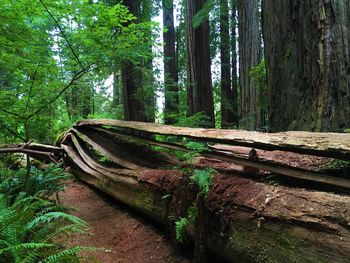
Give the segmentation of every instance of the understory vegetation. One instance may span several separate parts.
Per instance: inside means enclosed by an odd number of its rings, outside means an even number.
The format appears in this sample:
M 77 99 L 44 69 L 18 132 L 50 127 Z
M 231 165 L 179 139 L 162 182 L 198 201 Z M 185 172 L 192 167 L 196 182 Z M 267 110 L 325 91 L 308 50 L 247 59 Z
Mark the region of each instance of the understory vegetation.
M 0 171 L 0 262 L 13 263 L 37 263 L 78 262 L 82 259 L 79 255 L 80 252 L 96 250 L 95 248 L 79 246 L 65 246 L 65 240 L 74 233 L 81 234 L 87 234 L 88 226 L 84 221 L 70 214 L 72 208 L 60 204 L 56 194 L 64 189 L 66 182 L 70 177 L 58 166 L 50 165 L 44 171 L 35 167 L 10 169 L 13 164 L 7 163 L 2 163 L 2 167 Z

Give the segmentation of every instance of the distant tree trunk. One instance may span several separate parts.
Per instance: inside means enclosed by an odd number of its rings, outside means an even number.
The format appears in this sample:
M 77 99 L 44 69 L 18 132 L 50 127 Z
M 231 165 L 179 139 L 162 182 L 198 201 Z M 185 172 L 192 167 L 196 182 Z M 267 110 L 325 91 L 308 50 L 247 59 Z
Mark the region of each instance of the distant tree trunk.
M 187 46 L 187 71 L 188 93 L 187 91 L 188 115 L 190 116 L 200 112 L 204 113 L 208 118 L 208 122 L 206 126 L 211 127 L 215 127 L 214 111 L 212 85 L 211 74 L 210 46 L 209 35 L 209 22 L 207 18 L 203 18 L 203 19 L 198 27 L 194 27 L 193 23 L 193 19 L 195 15 L 203 6 L 206 1 L 204 0 L 186 0 L 186 8 L 187 36 L 186 40 Z
M 116 66 L 114 66 L 115 69 L 113 73 L 113 97 L 112 106 L 115 110 L 121 103 L 121 93 L 120 86 L 121 82 L 120 78 L 120 74 L 116 68 Z
M 259 46 L 260 42 L 258 8 L 258 0 L 238 0 L 239 28 L 239 62 L 240 96 L 241 118 L 241 123 L 244 128 L 250 130 L 254 130 L 262 126 L 259 116 L 260 110 L 258 106 L 259 104 L 259 97 L 258 89 L 249 75 L 250 68 L 257 66 L 259 63 Z
M 179 99 L 178 94 L 178 72 L 176 64 L 175 36 L 174 21 L 173 4 L 174 6 L 173 0 L 162 0 L 163 16 L 163 25 L 166 30 L 167 31 L 163 31 L 164 45 L 164 69 L 165 91 L 165 107 L 164 111 L 165 115 L 165 124 L 172 124 L 176 123 L 176 118 L 170 115 L 178 114 Z
M 263 26 L 265 45 L 265 55 L 267 64 L 268 82 L 270 89 L 270 126 L 273 131 L 296 130 L 325 131 L 341 131 L 350 126 L 350 2 L 346 0 L 331 1 L 327 0 L 307 1 L 279 1 L 265 0 L 263 6 Z
M 130 61 L 124 61 L 122 67 L 122 84 L 124 108 L 124 119 L 130 121 L 146 121 L 143 89 L 142 85 L 143 81 L 142 71 L 140 66 L 135 64 Z M 137 17 L 139 16 L 139 8 L 138 1 L 132 0 L 126 0 L 122 3 L 129 8 L 129 11 Z
M 236 31 L 237 27 L 237 0 L 231 0 L 231 47 L 232 59 L 231 57 L 232 63 L 231 61 L 232 67 L 232 100 L 232 115 L 231 120 L 233 125 L 238 125 L 238 102 L 239 104 L 238 97 L 238 86 L 237 65 L 237 35 Z
M 156 99 L 156 92 L 154 82 L 155 81 L 153 69 L 153 58 L 152 43 L 147 46 L 148 51 L 150 56 L 142 61 L 142 75 L 143 79 L 142 86 L 142 90 L 144 101 L 144 120 L 147 122 L 155 122 L 155 114 L 157 106 Z M 152 18 L 152 14 L 153 4 L 152 0 L 143 0 L 139 1 L 140 19 L 141 22 L 151 22 Z
M 220 0 L 220 46 L 221 68 L 221 124 L 222 128 L 228 128 L 232 126 L 233 104 L 231 84 L 230 47 L 229 23 L 228 4 L 228 0 Z
M 76 85 L 73 85 L 71 89 L 71 95 L 70 112 L 72 117 L 74 118 L 78 118 L 79 114 L 78 103 L 78 98 L 79 94 L 78 87 L 80 86 Z
M 86 119 L 91 113 L 91 109 L 92 93 L 92 89 L 93 83 L 88 83 L 88 85 L 82 87 L 81 94 L 81 111 L 82 117 Z

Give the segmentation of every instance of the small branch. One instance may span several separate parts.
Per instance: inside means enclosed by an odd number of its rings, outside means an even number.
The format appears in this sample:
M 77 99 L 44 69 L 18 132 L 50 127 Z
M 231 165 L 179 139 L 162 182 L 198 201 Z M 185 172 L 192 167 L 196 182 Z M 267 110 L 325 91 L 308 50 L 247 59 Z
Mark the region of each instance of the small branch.
M 22 144 L 21 148 L 25 148 L 29 146 L 33 141 L 34 140 L 31 140 L 29 141 L 23 145 Z
M 26 142 L 26 139 L 20 135 L 16 132 L 11 129 L 2 123 L 0 123 L 0 127 L 2 127 L 11 134 L 17 138 L 23 141 L 24 142 Z
M 34 72 L 31 85 L 30 88 L 27 100 L 25 108 L 25 112 L 28 108 L 30 103 L 30 99 L 34 85 L 36 78 L 37 73 L 40 66 L 40 62 L 37 66 L 36 70 Z
M 62 28 L 57 20 L 53 15 L 45 4 L 42 0 L 40 0 L 38 1 L 42 4 L 46 11 L 53 20 L 54 21 L 62 36 L 66 41 L 69 47 L 77 62 L 83 70 L 84 69 L 85 69 L 84 65 L 83 65 L 78 56 L 74 50 L 72 45 L 71 44 Z
M 25 119 L 25 117 L 17 113 L 2 109 L 0 111 L 1 111 L 7 114 L 17 117 L 21 119 Z
M 79 79 L 90 70 L 91 70 L 91 66 L 88 67 L 83 69 L 76 73 L 67 85 L 53 98 L 46 104 L 40 107 L 36 110 L 30 114 L 26 117 L 27 121 L 29 119 L 41 111 L 45 108 L 50 105 L 58 99 L 69 87 L 73 85 L 75 81 Z
M 55 157 L 53 152 L 47 152 L 41 151 L 25 148 L 22 146 L 18 147 L 14 147 L 4 148 L 0 148 L 0 155 L 3 154 L 7 154 L 22 153 L 35 159 L 41 160 L 45 160 L 56 164 L 58 163 L 58 159 L 56 158 Z

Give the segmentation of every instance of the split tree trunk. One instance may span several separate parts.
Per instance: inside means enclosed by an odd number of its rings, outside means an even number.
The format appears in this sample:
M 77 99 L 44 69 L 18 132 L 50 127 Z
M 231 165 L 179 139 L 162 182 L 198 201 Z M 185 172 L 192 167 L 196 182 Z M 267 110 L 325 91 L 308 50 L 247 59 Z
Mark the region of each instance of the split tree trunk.
M 329 131 L 342 131 L 350 126 L 350 9 L 350 4 L 349 0 L 285 1 L 279 1 L 265 0 L 263 6 L 263 26 L 268 78 L 270 90 L 270 126 L 273 131 L 296 130 Z
M 340 195 L 312 190 L 270 185 L 253 179 L 240 177 L 235 171 L 227 169 L 225 173 L 215 175 L 212 187 L 201 211 L 201 222 L 206 222 L 204 244 L 209 248 L 232 262 L 346 262 L 350 251 L 350 196 Z M 97 127 L 86 122 L 75 127 L 65 135 L 62 145 L 68 156 L 67 162 L 71 164 L 73 171 L 83 180 L 109 194 L 118 200 L 138 210 L 161 224 L 174 227 L 174 220 L 186 215 L 178 210 L 186 211 L 180 204 L 190 204 L 195 201 L 196 193 L 188 190 L 192 187 L 185 183 L 189 180 L 177 170 L 168 170 L 176 162 L 168 156 L 155 151 L 146 145 L 146 140 L 126 139 L 120 131 L 109 128 Z M 145 132 L 147 127 L 155 133 L 170 133 L 166 126 L 158 126 L 154 124 L 140 124 L 139 130 Z M 120 128 L 128 126 L 127 134 L 133 134 L 129 127 L 135 127 L 135 123 L 117 122 L 113 125 Z M 192 129 L 180 128 L 180 132 L 185 132 L 193 136 L 201 134 L 200 129 Z M 215 138 L 214 130 L 201 130 L 204 134 Z M 206 164 L 215 167 L 219 160 L 207 159 Z M 196 238 L 192 231 L 188 231 L 189 237 Z M 106 162 L 101 160 L 101 154 L 110 161 Z M 139 131 L 138 136 L 142 137 Z

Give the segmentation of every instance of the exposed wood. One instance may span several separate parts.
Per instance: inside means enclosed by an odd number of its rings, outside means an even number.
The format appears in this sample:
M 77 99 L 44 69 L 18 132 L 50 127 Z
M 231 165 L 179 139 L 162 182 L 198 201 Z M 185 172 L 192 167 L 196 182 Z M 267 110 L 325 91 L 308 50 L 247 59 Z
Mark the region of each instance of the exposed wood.
M 113 149 L 106 144 L 101 144 L 98 143 L 93 140 L 88 136 L 76 130 L 73 131 L 78 134 L 80 139 L 81 139 L 93 146 L 94 148 L 100 152 L 110 160 L 114 162 L 119 165 L 128 169 L 137 169 L 140 167 L 139 166 L 129 161 L 119 157 L 116 153 L 115 149 Z M 100 145 L 104 145 L 104 147 Z
M 224 151 L 217 147 L 213 146 L 212 149 L 217 149 L 213 152 L 208 151 L 204 151 L 199 155 L 209 158 L 221 160 L 228 162 L 233 162 L 255 170 L 256 171 L 263 170 L 297 179 L 309 181 L 337 187 L 343 189 L 350 190 L 350 180 L 318 173 L 313 171 L 311 171 L 296 167 L 292 167 L 261 158 L 249 158 L 249 151 L 245 156 Z M 104 130 L 106 129 L 92 127 L 96 134 L 107 135 L 127 139 L 131 139 L 138 143 L 142 143 L 146 145 L 153 145 L 183 152 L 188 152 L 189 150 L 185 146 L 173 143 L 166 143 L 131 135 L 121 133 L 117 131 L 109 130 Z M 79 132 L 78 135 L 86 136 L 83 132 Z
M 131 130 L 163 135 L 169 135 L 189 137 L 195 139 L 204 140 L 208 142 L 217 142 L 266 150 L 274 150 L 289 151 L 298 153 L 350 160 L 350 134 L 332 133 L 298 132 L 297 131 L 274 133 L 250 132 L 242 130 L 230 130 L 210 129 L 194 128 L 176 127 L 167 125 L 163 125 L 151 123 L 133 122 L 127 122 L 119 120 L 101 119 L 99 120 L 85 120 L 77 123 L 77 126 L 103 126 L 110 126 L 122 128 L 127 128 Z
M 350 251 L 350 196 L 279 186 L 274 186 L 248 178 L 243 178 L 236 175 L 216 174 L 214 178 L 213 185 L 205 202 L 205 217 L 207 236 L 205 243 L 209 248 L 233 262 L 342 262 L 346 262 Z M 110 167 L 100 170 L 99 166 L 105 164 L 91 164 L 97 160 L 93 158 L 85 159 L 87 145 L 83 143 L 87 137 L 84 133 L 91 135 L 90 130 L 78 126 L 79 132 L 73 130 L 65 136 L 62 146 L 67 153 L 68 157 L 67 161 L 72 164 L 73 171 L 83 180 L 109 194 L 118 200 L 134 208 L 163 225 L 168 224 L 177 219 L 169 215 L 176 215 L 175 211 L 169 210 L 171 199 L 178 197 L 178 190 L 184 187 L 181 180 L 182 176 L 178 171 L 172 171 L 160 163 L 159 169 L 149 169 L 136 162 L 136 177 L 131 177 L 119 174 L 114 170 L 113 175 L 102 172 Z M 119 139 L 110 140 L 109 148 L 121 147 Z M 96 133 L 101 132 L 105 138 L 111 138 L 109 134 L 103 134 L 100 128 L 94 128 Z M 170 200 L 163 197 L 170 193 Z M 114 136 L 126 136 L 121 133 Z M 113 154 L 122 154 L 121 150 Z M 100 148 L 106 148 L 104 143 Z M 99 145 L 99 140 L 94 142 Z M 147 141 L 152 139 L 142 139 Z M 83 135 L 84 139 L 79 138 Z

